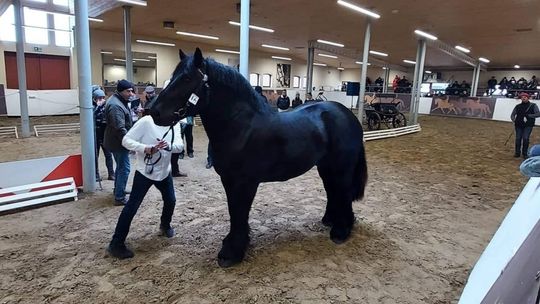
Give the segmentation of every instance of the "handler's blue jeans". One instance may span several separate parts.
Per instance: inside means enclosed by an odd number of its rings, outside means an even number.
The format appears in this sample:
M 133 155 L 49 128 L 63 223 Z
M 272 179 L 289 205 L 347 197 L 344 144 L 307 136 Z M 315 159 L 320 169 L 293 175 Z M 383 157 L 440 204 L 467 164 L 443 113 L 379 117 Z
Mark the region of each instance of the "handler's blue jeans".
M 176 200 L 175 195 L 172 177 L 170 173 L 163 181 L 156 181 L 149 179 L 136 170 L 133 181 L 132 190 L 128 200 L 121 213 L 113 236 L 112 243 L 119 244 L 123 244 L 129 232 L 131 223 L 139 208 L 145 196 L 152 185 L 154 185 L 161 193 L 163 201 L 163 208 L 161 218 L 161 227 L 164 229 L 169 229 L 173 214 Z
M 515 154 L 517 155 L 522 154 L 523 156 L 527 156 L 529 144 L 529 139 L 532 132 L 533 127 L 517 127 L 516 125 L 515 130 L 516 135 L 515 146 Z

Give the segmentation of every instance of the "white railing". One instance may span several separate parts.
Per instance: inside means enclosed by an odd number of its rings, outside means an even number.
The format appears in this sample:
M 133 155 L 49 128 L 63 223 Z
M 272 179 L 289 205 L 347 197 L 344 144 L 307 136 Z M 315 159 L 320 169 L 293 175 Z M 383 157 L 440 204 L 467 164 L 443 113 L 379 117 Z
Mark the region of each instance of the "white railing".
M 18 139 L 19 138 L 18 136 L 17 127 L 13 126 L 11 127 L 0 127 L 0 135 L 1 137 L 8 136 L 10 137 L 13 136 Z
M 74 179 L 72 177 L 32 184 L 30 184 L 0 189 L 0 212 L 38 205 L 60 200 L 69 199 L 77 200 L 77 190 Z
M 35 125 L 34 127 L 35 137 L 39 137 L 40 134 L 51 133 L 55 133 L 76 132 L 80 132 L 80 123 L 68 123 L 66 124 L 59 124 L 39 125 Z
M 390 129 L 371 131 L 364 131 L 364 141 L 374 140 L 379 139 L 394 137 L 414 133 L 421 131 L 421 128 L 419 124 L 408 126 L 403 127 Z

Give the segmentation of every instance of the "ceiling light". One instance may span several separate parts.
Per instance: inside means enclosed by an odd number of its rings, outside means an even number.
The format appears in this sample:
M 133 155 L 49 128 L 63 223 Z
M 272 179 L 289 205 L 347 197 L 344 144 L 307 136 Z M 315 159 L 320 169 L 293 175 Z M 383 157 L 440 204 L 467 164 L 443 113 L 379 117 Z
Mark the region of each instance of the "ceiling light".
M 515 70 L 516 69 L 519 69 L 521 67 L 518 65 L 514 65 Z
M 328 66 L 326 64 L 322 63 L 313 63 L 313 65 L 320 66 Z
M 358 6 L 341 0 L 338 0 L 337 3 L 341 5 L 346 7 L 364 14 L 378 19 L 379 17 L 380 19 L 380 15 Z
M 169 46 L 174 47 L 175 45 L 174 43 L 170 43 L 160 42 L 155 41 L 143 40 L 137 39 L 136 42 L 140 43 L 149 44 L 165 46 Z
M 147 6 L 147 2 L 146 1 L 136 0 L 118 0 L 118 2 L 121 2 L 131 4 L 143 6 Z
M 288 51 L 291 49 L 284 47 L 275 46 L 271 45 L 264 44 L 260 45 L 263 47 L 275 49 Z
M 271 58 L 276 59 L 282 60 L 286 60 L 289 61 L 293 59 L 286 57 L 275 56 L 271 56 Z
M 228 53 L 235 54 L 241 54 L 239 53 L 241 52 L 232 50 L 220 49 L 215 49 L 216 52 Z
M 207 39 L 217 40 L 220 38 L 218 37 L 213 36 L 198 34 L 186 32 L 177 31 L 176 33 L 180 35 L 190 36 L 195 37 Z
M 491 61 L 485 58 L 481 57 L 480 57 L 479 60 L 485 63 L 489 63 Z
M 433 35 L 419 30 L 415 30 L 414 32 L 418 35 L 428 38 L 432 40 L 436 40 L 438 39 L 437 37 Z
M 386 70 L 388 68 L 386 67 L 382 67 L 383 70 Z
M 345 70 L 345 68 L 341 67 L 336 68 L 341 71 Z
M 157 57 L 155 56 L 148 56 L 149 59 L 157 59 Z
M 370 50 L 369 52 L 370 54 L 382 56 L 386 57 L 389 55 L 386 53 L 376 51 Z
M 119 61 L 123 62 L 127 61 L 124 59 L 115 58 L 112 60 L 117 61 Z
M 424 73 L 429 74 L 433 73 L 432 72 L 428 70 L 427 70 L 425 71 L 424 72 Z
M 134 58 L 133 61 L 137 61 L 150 62 L 150 59 L 144 59 L 138 58 Z
M 363 62 L 357 61 L 354 63 L 361 65 L 363 64 Z M 368 66 L 372 64 L 368 63 L 367 63 Z
M 113 52 L 107 51 L 102 51 L 99 53 L 104 54 L 113 54 Z
M 339 47 L 344 47 L 344 45 L 339 43 L 328 41 L 320 39 L 318 39 L 317 42 L 325 44 L 327 44 Z
M 249 24 L 249 28 L 252 29 L 267 32 L 273 33 L 275 31 L 272 29 L 258 26 L 250 25 Z M 242 25 L 238 22 L 233 21 L 229 21 L 229 24 L 237 26 L 238 26 Z
M 96 22 L 104 22 L 102 19 L 89 17 L 88 16 L 88 20 Z
M 470 52 L 470 50 L 461 46 L 457 45 L 456 47 L 455 45 L 455 48 L 463 52 L 468 53 Z
M 318 56 L 331 58 L 335 59 L 339 58 L 337 56 L 325 54 L 318 54 Z
M 416 64 L 416 62 L 415 61 L 407 60 L 403 60 L 403 62 L 412 64 Z

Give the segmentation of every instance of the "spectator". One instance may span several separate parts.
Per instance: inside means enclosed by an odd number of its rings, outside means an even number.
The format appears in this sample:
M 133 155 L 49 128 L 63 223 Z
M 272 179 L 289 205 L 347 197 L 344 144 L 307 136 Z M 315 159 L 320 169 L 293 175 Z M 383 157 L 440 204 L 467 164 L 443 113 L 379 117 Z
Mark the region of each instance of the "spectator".
M 399 84 L 400 80 L 401 80 L 399 76 L 397 75 L 395 75 L 395 77 L 392 83 L 392 87 L 394 92 L 398 92 L 397 91 Z
M 289 109 L 290 105 L 290 99 L 287 95 L 287 94 L 286 90 L 283 90 L 281 95 L 278 97 L 277 101 L 277 105 L 279 112 L 285 111 L 285 110 Z
M 488 87 L 488 95 L 492 95 L 496 88 L 497 82 L 497 81 L 494 75 L 493 77 L 492 75 L 491 79 L 489 79 L 487 83 Z
M 268 101 L 266 97 L 263 93 L 262 88 L 261 86 L 255 86 L 255 88 L 254 88 L 257 93 L 263 98 L 266 103 L 268 103 Z
M 93 98 L 95 139 L 95 159 L 96 181 L 101 181 L 99 170 L 99 152 L 101 148 L 105 157 L 105 161 L 108 173 L 108 180 L 114 180 L 114 172 L 112 155 L 110 151 L 105 148 L 103 144 L 106 126 L 105 109 L 105 95 L 104 91 L 100 89 L 97 89 L 92 92 Z
M 520 170 L 523 175 L 530 177 L 540 177 L 540 145 L 534 145 L 530 150 L 528 156 L 529 158 L 524 161 L 520 166 Z
M 314 102 L 317 100 L 314 100 L 311 93 L 306 93 L 305 100 L 304 104 L 305 103 L 310 102 Z
M 529 144 L 529 138 L 535 123 L 535 118 L 540 117 L 540 111 L 537 105 L 529 101 L 529 94 L 525 93 L 521 93 L 520 96 L 522 102 L 520 104 L 516 105 L 511 114 L 511 119 L 514 123 L 515 127 L 515 152 L 514 157 L 520 157 L 521 154 L 526 160 Z
M 300 98 L 300 93 L 296 93 L 295 96 L 295 97 L 292 102 L 292 108 L 295 108 L 303 104 L 302 100 Z
M 104 137 L 104 147 L 112 152 L 115 161 L 117 166 L 115 174 L 114 189 L 115 205 L 123 205 L 127 202 L 126 195 L 126 185 L 130 170 L 129 152 L 126 148 L 122 146 L 122 139 L 133 125 L 131 114 L 128 104 L 130 97 L 134 95 L 134 90 L 133 85 L 128 81 L 123 79 L 118 82 L 116 92 L 108 100 L 105 107 L 105 118 L 107 122 Z

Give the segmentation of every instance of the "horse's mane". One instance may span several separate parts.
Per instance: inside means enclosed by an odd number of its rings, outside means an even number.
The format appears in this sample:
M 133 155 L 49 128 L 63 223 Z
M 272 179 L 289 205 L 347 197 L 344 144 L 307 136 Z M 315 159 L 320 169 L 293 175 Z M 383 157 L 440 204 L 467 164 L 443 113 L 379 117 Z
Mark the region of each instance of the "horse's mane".
M 271 108 L 263 99 L 252 87 L 250 83 L 246 80 L 242 74 L 238 73 L 235 69 L 217 62 L 211 58 L 206 58 L 205 61 L 207 72 L 209 79 L 210 86 L 218 84 L 216 85 L 227 87 L 231 89 L 237 99 L 250 104 L 256 111 L 263 112 L 270 112 Z

